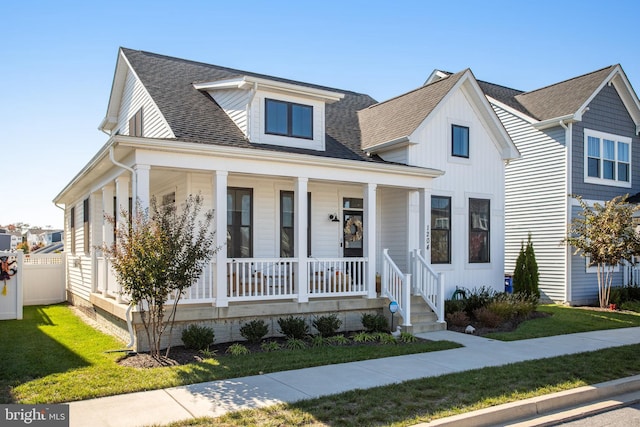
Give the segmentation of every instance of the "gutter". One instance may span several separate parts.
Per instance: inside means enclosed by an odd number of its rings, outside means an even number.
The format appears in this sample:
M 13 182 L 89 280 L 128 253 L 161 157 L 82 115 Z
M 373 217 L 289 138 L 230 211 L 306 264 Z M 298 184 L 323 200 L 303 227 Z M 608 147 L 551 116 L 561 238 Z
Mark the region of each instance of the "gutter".
M 109 149 L 109 158 L 114 165 L 122 168 L 130 172 L 131 172 L 132 192 L 133 197 L 134 195 L 134 201 L 137 194 L 137 182 L 136 175 L 134 169 L 116 161 L 114 155 L 114 149 L 113 144 Z M 126 312 L 126 320 L 128 329 L 130 336 L 130 341 L 126 348 L 132 347 L 134 343 L 134 337 L 131 317 L 130 313 L 133 306 L 130 302 Z M 133 210 L 138 209 L 134 205 Z

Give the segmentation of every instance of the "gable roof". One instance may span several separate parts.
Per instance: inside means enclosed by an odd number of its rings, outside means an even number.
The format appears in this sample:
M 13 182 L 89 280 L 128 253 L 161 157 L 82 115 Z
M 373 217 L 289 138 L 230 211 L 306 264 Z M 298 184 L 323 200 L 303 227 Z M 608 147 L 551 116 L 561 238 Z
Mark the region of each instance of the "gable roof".
M 167 122 L 177 140 L 189 142 L 288 152 L 354 160 L 381 161 L 375 157 L 370 157 L 361 149 L 357 110 L 367 107 L 377 102 L 368 95 L 270 76 L 136 50 L 121 48 L 120 52 L 133 71 L 140 80 Z M 222 80 L 241 77 L 250 76 L 322 90 L 339 91 L 345 95 L 342 100 L 325 106 L 326 126 L 325 151 L 308 150 L 251 143 L 219 105 L 205 92 L 196 89 L 193 84 L 197 82 Z M 110 103 L 109 109 L 117 108 L 115 103 Z M 107 116 L 114 115 L 109 110 Z
M 640 102 L 637 96 L 620 65 L 617 64 L 538 89 L 526 92 L 483 81 L 477 81 L 484 93 L 489 97 L 502 104 L 539 122 L 536 126 L 541 127 L 548 123 L 553 123 L 563 119 L 578 121 L 582 119 L 582 115 L 585 109 L 592 100 L 606 84 L 613 84 L 635 123 L 637 128 L 636 132 L 640 131 Z
M 409 137 L 437 107 L 448 95 L 458 88 L 465 88 L 465 94 L 489 133 L 501 156 L 505 159 L 511 159 L 519 157 L 519 153 L 503 126 L 484 95 L 470 69 L 466 69 L 455 74 L 441 73 L 421 87 L 390 100 L 369 107 L 358 112 L 362 133 L 363 149 L 374 151 L 384 147 L 410 143 Z
M 392 99 L 368 107 L 358 113 L 362 134 L 362 145 L 364 149 L 371 148 L 383 143 L 394 141 L 407 137 L 418 127 L 455 85 L 467 70 L 464 70 L 449 77 L 421 87 Z

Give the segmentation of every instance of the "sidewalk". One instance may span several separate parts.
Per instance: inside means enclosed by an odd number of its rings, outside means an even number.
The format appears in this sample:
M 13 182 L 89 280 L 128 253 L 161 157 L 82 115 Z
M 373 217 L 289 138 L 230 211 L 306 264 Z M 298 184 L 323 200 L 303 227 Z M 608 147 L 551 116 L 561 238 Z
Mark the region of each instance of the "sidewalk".
M 339 393 L 346 391 L 381 386 L 409 380 L 523 361 L 598 350 L 613 347 L 640 343 L 640 327 L 590 332 L 509 342 L 504 342 L 447 331 L 418 334 L 421 338 L 433 340 L 447 340 L 461 343 L 464 347 L 456 349 L 325 366 L 210 382 L 159 390 L 114 396 L 70 403 L 70 426 L 115 427 L 161 425 L 176 421 L 205 416 L 216 417 L 231 411 L 261 407 Z

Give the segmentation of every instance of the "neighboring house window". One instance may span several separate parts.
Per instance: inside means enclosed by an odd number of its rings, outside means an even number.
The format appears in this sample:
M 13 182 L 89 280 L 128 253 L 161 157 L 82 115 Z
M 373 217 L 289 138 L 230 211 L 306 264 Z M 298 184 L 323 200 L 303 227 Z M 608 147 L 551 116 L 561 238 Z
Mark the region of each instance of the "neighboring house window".
M 269 99 L 265 99 L 265 133 L 270 134 L 300 138 L 313 139 L 313 107 L 311 106 Z
M 175 190 L 174 192 L 169 193 L 162 196 L 162 205 L 163 207 L 167 206 L 167 207 L 176 205 L 175 204 L 176 198 Z
M 227 254 L 228 258 L 248 258 L 253 256 L 252 247 L 252 189 L 248 188 L 230 188 L 227 189 Z
M 280 191 L 280 257 L 294 257 L 294 191 Z
M 490 201 L 486 199 L 477 199 L 469 198 L 469 263 L 490 263 Z
M 469 158 L 469 127 L 461 126 L 453 124 L 452 127 L 452 156 L 458 157 Z
M 83 201 L 83 221 L 84 243 L 84 251 L 87 255 L 90 251 L 90 239 L 89 241 L 90 233 L 90 227 L 89 220 L 90 216 L 89 197 Z
M 75 207 L 72 207 L 70 211 L 70 222 L 69 226 L 70 230 L 70 237 L 71 253 L 75 255 L 76 249 L 76 245 L 75 224 Z
M 451 197 L 431 196 L 431 260 L 432 264 L 447 264 L 451 263 L 451 230 L 450 226 L 451 222 Z
M 280 257 L 295 257 L 294 232 L 295 210 L 294 191 L 280 191 Z M 307 208 L 307 255 L 311 255 L 311 193 L 308 193 Z
M 631 138 L 586 129 L 584 130 L 585 146 L 585 182 L 600 184 L 630 187 L 631 183 Z
M 142 107 L 135 113 L 135 115 L 130 118 L 129 123 L 129 136 L 135 136 L 139 137 L 143 136 L 143 129 L 142 124 L 143 120 L 142 115 Z

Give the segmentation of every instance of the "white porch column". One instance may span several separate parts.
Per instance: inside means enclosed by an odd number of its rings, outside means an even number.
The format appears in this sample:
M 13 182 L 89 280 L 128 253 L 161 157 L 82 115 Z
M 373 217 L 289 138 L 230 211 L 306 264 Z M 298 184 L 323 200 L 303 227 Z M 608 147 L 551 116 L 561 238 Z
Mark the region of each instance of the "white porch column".
M 419 233 L 420 239 L 418 248 L 422 251 L 425 259 L 430 262 L 431 256 L 431 201 L 431 189 L 419 189 Z
M 136 193 L 133 200 L 134 204 L 133 208 L 135 213 L 139 202 L 142 212 L 144 212 L 148 209 L 150 197 L 150 165 L 136 164 L 134 168 L 136 176 Z
M 213 199 L 215 235 L 215 246 L 219 248 L 215 256 L 214 294 L 216 299 L 216 306 L 221 307 L 228 307 L 227 280 L 227 249 L 226 245 L 227 241 L 227 184 L 228 172 L 217 170 L 213 177 Z
M 120 175 L 116 180 L 116 209 L 115 216 L 117 225 L 121 222 L 125 222 L 129 219 L 127 218 L 129 211 L 129 186 L 130 180 L 129 176 L 125 175 Z
M 363 201 L 364 213 L 363 217 L 365 230 L 364 233 L 365 238 L 363 252 L 364 257 L 368 259 L 367 266 L 365 273 L 365 277 L 367 289 L 367 298 L 376 298 L 376 285 L 377 259 L 376 248 L 377 244 L 376 233 L 376 224 L 377 220 L 376 211 L 377 184 L 368 183 L 365 187 L 363 193 Z
M 106 246 L 111 246 L 114 242 L 114 225 L 105 218 L 106 215 L 115 217 L 116 212 L 113 212 L 114 200 L 114 190 L 115 188 L 113 184 L 108 184 L 102 188 L 102 240 Z M 109 268 L 109 264 L 106 257 L 103 252 L 104 261 L 102 278 L 98 278 L 101 282 L 101 286 L 103 295 L 107 295 L 108 282 Z
M 296 278 L 298 293 L 298 302 L 308 302 L 308 285 L 307 242 L 307 229 L 308 205 L 307 201 L 308 183 L 308 178 L 298 177 L 296 181 L 294 195 L 295 199 L 294 206 L 295 217 L 294 226 L 294 256 L 298 259 L 297 270 L 297 278 Z

